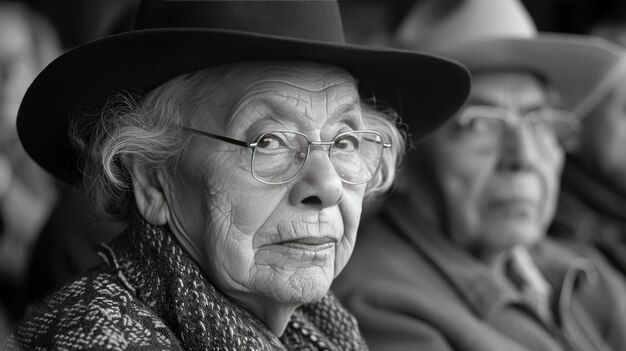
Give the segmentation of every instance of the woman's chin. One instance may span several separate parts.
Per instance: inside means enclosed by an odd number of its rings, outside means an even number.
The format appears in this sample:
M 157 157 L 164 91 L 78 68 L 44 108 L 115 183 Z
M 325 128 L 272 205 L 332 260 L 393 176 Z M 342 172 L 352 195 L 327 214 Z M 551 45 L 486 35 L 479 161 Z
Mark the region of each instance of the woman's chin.
M 267 281 L 268 285 L 272 287 L 272 291 L 269 295 L 279 304 L 295 304 L 299 305 L 314 302 L 320 300 L 328 293 L 333 277 L 327 270 L 323 270 L 318 268 L 295 272 L 289 275 L 285 275 L 278 279 L 271 281 Z

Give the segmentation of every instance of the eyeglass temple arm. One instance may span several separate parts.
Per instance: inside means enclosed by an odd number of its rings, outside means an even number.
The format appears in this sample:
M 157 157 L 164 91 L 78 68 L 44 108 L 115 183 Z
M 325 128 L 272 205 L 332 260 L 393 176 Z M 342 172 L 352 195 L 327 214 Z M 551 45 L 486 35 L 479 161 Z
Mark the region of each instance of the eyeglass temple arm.
M 251 144 L 243 141 L 227 137 L 206 132 L 183 126 L 182 129 L 189 132 L 205 136 L 216 139 L 233 144 L 245 147 L 250 147 Z M 391 143 L 387 143 L 377 140 L 366 138 L 369 141 L 381 144 L 383 145 L 383 148 L 391 148 Z
M 375 140 L 367 138 L 363 138 L 366 139 L 368 141 L 380 144 L 382 144 L 383 148 L 391 148 L 392 144 L 390 143 L 386 143 L 383 141 Z
M 216 139 L 233 144 L 245 147 L 249 147 L 250 145 L 249 143 L 239 140 L 235 139 L 206 132 L 186 127 L 182 127 L 183 130 L 193 133 L 205 136 Z

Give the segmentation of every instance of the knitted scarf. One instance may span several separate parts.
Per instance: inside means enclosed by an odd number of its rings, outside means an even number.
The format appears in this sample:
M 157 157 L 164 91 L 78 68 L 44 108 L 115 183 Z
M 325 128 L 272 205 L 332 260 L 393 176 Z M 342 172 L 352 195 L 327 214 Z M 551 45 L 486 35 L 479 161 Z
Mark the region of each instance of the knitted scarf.
M 164 350 L 367 350 L 354 318 L 329 294 L 318 302 L 301 306 L 293 314 L 283 335 L 279 338 L 273 335 L 259 319 L 223 295 L 210 284 L 194 262 L 177 243 L 167 227 L 153 226 L 138 218 L 123 234 L 108 245 L 102 245 L 99 251 L 106 263 L 80 277 L 75 281 L 32 307 L 16 331 L 7 341 L 7 348 L 15 350 L 40 348 L 45 349 Z

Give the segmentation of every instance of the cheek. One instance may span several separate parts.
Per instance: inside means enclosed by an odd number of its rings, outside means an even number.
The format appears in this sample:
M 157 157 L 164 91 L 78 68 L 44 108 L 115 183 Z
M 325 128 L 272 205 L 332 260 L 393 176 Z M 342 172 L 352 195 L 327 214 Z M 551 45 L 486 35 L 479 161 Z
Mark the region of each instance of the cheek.
M 254 233 L 268 221 L 268 219 L 275 215 L 278 209 L 283 203 L 287 201 L 287 191 L 286 187 L 278 186 L 266 186 L 259 183 L 257 184 L 252 184 L 248 187 L 239 187 L 237 191 L 234 191 L 228 194 L 230 203 L 233 209 L 234 225 L 243 232 L 250 233 Z
M 257 234 L 262 227 L 275 216 L 286 195 L 286 191 L 280 188 L 264 186 L 254 180 L 242 182 L 230 177 L 222 182 L 229 190 L 223 190 L 214 194 L 206 201 L 205 210 L 209 215 L 205 224 L 207 236 L 204 245 L 208 267 L 211 272 L 215 283 L 224 291 L 247 291 L 253 286 Z
M 538 135 L 537 140 L 537 147 L 534 154 L 531 154 L 533 165 L 535 166 L 538 177 L 540 191 L 543 195 L 541 200 L 543 205 L 539 208 L 541 223 L 545 225 L 552 220 L 556 207 L 561 175 L 564 164 L 564 151 L 557 142 L 554 137 Z
M 442 227 L 448 228 L 448 235 L 461 244 L 474 241 L 474 237 L 478 231 L 481 221 L 479 213 L 480 204 L 482 200 L 488 180 L 492 177 L 497 159 L 497 154 L 492 151 L 487 151 L 483 148 L 474 149 L 466 147 L 456 146 L 452 141 L 448 145 L 439 146 L 439 152 L 435 155 L 434 164 L 438 185 L 442 191 L 443 203 L 446 213 L 439 218 L 447 223 L 441 223 Z
M 254 235 L 276 212 L 278 207 L 285 201 L 287 190 L 287 186 L 270 186 L 262 184 L 251 177 L 249 173 L 241 172 L 234 173 L 227 170 L 215 177 L 210 188 L 216 189 L 213 195 L 208 199 L 206 208 L 210 211 L 212 221 L 225 222 L 231 233 L 238 233 L 246 237 L 237 240 L 245 240 L 251 243 Z
M 536 147 L 531 149 L 530 153 L 531 163 L 535 160 L 548 172 L 559 177 L 562 170 L 564 162 L 564 152 L 563 148 L 559 143 L 553 134 L 543 133 L 538 132 L 533 139 L 535 141 Z
M 189 157 L 180 163 L 181 173 L 192 175 L 182 180 L 178 193 L 183 195 L 175 206 L 176 217 L 182 219 L 181 223 L 182 231 L 188 235 L 198 251 L 205 271 L 217 285 L 226 290 L 238 284 L 245 284 L 254 256 L 253 238 L 256 232 L 274 212 L 285 195 L 285 191 L 280 187 L 265 186 L 254 179 L 246 167 L 247 163 L 242 161 L 241 165 L 233 160 L 232 153 L 218 152 L 205 156 L 196 149 L 190 149 L 188 155 L 197 154 L 197 158 Z
M 454 148 L 438 155 L 440 161 L 435 161 L 435 167 L 446 205 L 453 211 L 458 212 L 457 216 L 461 215 L 466 216 L 475 210 L 485 189 L 486 183 L 491 176 L 495 168 L 497 154 L 493 152 L 489 152 L 466 150 L 461 150 L 458 148 Z
M 229 226 L 236 226 L 241 232 L 254 233 L 265 221 L 275 209 L 285 196 L 285 187 L 264 185 L 255 180 L 249 170 L 250 166 L 250 160 L 244 149 L 240 149 L 243 153 L 221 152 L 215 153 L 216 157 L 206 161 L 203 183 L 211 192 L 206 202 L 205 209 L 210 208 L 212 213 L 216 213 L 212 217 L 228 218 Z

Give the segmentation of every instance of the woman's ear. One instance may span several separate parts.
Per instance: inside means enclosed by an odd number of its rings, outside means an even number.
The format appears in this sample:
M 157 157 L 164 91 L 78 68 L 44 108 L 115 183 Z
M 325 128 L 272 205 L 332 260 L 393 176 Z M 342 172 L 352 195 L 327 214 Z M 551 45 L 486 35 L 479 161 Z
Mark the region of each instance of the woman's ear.
M 154 225 L 164 225 L 168 223 L 169 219 L 169 208 L 161 184 L 163 179 L 155 168 L 149 167 L 139 162 L 133 157 L 127 165 L 132 177 L 134 195 L 137 207 L 142 216 L 150 223 Z

